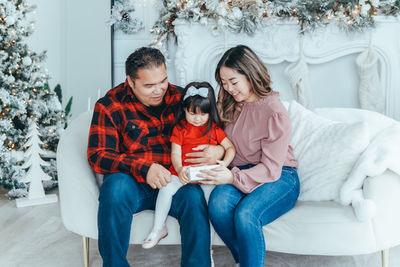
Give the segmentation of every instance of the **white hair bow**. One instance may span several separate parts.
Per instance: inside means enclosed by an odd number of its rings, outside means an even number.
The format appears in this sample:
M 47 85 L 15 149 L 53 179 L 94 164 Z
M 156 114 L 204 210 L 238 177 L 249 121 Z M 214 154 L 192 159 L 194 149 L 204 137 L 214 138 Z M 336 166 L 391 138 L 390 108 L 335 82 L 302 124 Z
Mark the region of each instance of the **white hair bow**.
M 207 98 L 208 96 L 208 88 L 204 87 L 197 89 L 196 87 L 192 86 L 190 87 L 189 87 L 183 99 L 183 101 L 187 99 L 186 98 L 191 96 L 200 95 L 202 97 Z

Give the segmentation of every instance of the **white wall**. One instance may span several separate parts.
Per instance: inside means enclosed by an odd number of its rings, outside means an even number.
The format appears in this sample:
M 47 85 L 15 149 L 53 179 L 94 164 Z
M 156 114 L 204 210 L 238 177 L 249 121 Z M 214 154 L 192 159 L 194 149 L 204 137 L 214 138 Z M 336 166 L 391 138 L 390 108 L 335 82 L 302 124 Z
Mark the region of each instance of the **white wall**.
M 28 4 L 37 6 L 36 10 L 28 16 L 35 21 L 35 30 L 32 35 L 28 37 L 25 41 L 32 50 L 38 53 L 47 50 L 47 58 L 43 65 L 48 70 L 51 77 L 49 84 L 53 88 L 59 83 L 65 92 L 62 69 L 62 54 L 61 45 L 62 33 L 61 4 L 61 0 L 29 0 Z
M 26 41 L 33 51 L 40 52 L 46 49 L 48 57 L 44 65 L 49 71 L 52 78 L 49 82 L 53 89 L 59 82 L 63 91 L 63 104 L 65 105 L 68 99 L 73 95 L 72 113 L 74 117 L 88 108 L 88 97 L 92 99 L 91 108 L 98 96 L 98 89 L 102 95 L 112 86 L 111 81 L 111 28 L 105 24 L 109 18 L 111 6 L 110 0 L 84 0 L 28 0 L 28 3 L 38 5 L 35 13 L 30 15 L 35 21 L 35 31 Z
M 65 24 L 62 30 L 65 34 L 62 41 L 63 45 L 63 55 L 62 59 L 65 76 L 65 87 L 67 92 L 66 97 L 74 96 L 72 111 L 74 116 L 88 109 L 88 99 L 90 96 L 92 109 L 94 103 L 97 98 L 98 92 L 102 95 L 111 88 L 111 27 L 106 26 L 106 22 L 109 18 L 110 14 L 111 5 L 109 0 L 104 0 L 100 1 L 96 0 L 63 0 L 61 9 L 64 16 Z

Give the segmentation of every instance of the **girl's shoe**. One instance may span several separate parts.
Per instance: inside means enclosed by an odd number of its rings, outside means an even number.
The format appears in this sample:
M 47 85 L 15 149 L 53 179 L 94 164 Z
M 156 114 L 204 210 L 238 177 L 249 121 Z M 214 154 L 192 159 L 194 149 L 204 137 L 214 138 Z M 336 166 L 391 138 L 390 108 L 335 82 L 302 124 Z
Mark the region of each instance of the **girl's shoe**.
M 163 228 L 157 230 L 153 229 L 147 237 L 147 238 L 143 240 L 143 242 L 142 246 L 144 249 L 148 249 L 152 248 L 158 244 L 160 240 L 164 238 L 168 235 L 168 231 L 165 225 Z

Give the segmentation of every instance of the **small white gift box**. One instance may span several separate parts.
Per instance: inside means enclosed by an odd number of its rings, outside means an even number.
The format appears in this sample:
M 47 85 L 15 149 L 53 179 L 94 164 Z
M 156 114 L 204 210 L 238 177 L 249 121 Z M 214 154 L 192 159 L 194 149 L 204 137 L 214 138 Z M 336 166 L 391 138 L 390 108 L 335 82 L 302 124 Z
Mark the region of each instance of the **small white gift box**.
M 196 182 L 202 180 L 204 180 L 205 179 L 197 176 L 197 175 L 201 173 L 201 170 L 208 170 L 216 168 L 220 166 L 221 165 L 204 165 L 202 166 L 193 166 L 189 167 L 187 171 L 187 175 L 189 178 L 189 182 Z

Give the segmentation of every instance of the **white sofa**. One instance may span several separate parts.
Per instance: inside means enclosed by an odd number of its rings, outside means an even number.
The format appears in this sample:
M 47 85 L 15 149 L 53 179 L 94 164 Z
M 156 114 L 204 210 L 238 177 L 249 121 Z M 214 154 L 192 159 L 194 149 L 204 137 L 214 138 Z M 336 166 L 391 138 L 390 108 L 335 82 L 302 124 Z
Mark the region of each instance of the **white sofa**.
M 365 254 L 382 251 L 382 266 L 388 266 L 388 254 L 389 248 L 400 244 L 400 212 L 398 208 L 400 201 L 400 176 L 388 170 L 378 177 L 368 177 L 363 184 L 363 196 L 376 204 L 376 212 L 373 217 L 365 221 L 358 221 L 351 206 L 344 206 L 332 201 L 298 201 L 293 209 L 275 221 L 264 227 L 264 232 L 267 250 L 287 253 L 315 255 L 352 255 Z M 57 159 L 60 201 L 62 220 L 66 229 L 83 236 L 84 264 L 88 267 L 88 239 L 97 239 L 97 217 L 99 186 L 94 174 L 87 162 L 86 153 L 88 134 L 92 113 L 88 111 L 78 116 L 63 133 L 58 146 Z M 134 216 L 130 243 L 139 245 L 150 229 L 153 220 L 152 211 L 144 211 Z M 334 118 L 335 120 L 354 121 L 365 118 L 368 114 L 362 110 L 329 108 L 320 110 L 319 114 Z M 160 244 L 180 244 L 179 228 L 176 220 L 170 217 L 167 222 L 169 231 L 168 237 L 162 240 Z M 222 241 L 218 237 L 214 239 L 214 245 L 223 245 Z

